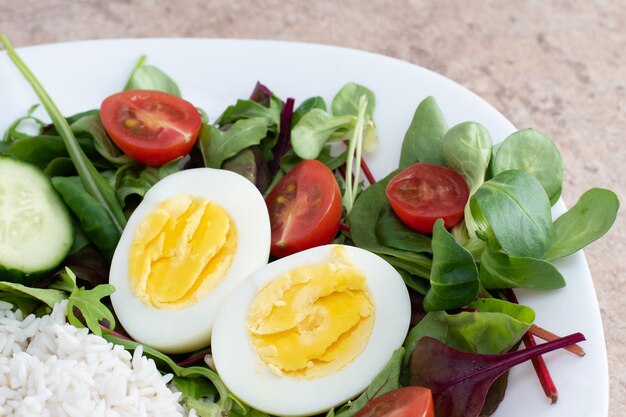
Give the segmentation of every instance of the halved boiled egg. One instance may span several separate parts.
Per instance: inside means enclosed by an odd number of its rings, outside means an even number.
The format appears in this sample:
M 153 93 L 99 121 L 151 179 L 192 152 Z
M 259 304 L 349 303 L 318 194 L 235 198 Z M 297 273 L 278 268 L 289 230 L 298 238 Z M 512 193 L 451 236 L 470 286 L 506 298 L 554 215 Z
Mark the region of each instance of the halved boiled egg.
M 340 245 L 327 245 L 306 250 L 273 262 L 259 269 L 235 289 L 218 314 L 212 336 L 212 351 L 214 363 L 222 380 L 237 397 L 252 407 L 273 415 L 286 416 L 305 416 L 324 412 L 357 396 L 384 367 L 394 351 L 402 345 L 409 327 L 411 310 L 408 292 L 403 280 L 394 268 L 379 256 L 359 248 Z
M 271 235 L 268 212 L 262 196 L 253 184 L 241 175 L 225 170 L 201 168 L 182 171 L 166 177 L 151 188 L 128 221 L 112 259 L 109 282 L 117 288 L 111 297 L 115 312 L 126 331 L 137 341 L 168 353 L 188 352 L 209 345 L 217 311 L 234 288 L 252 272 L 268 262 Z

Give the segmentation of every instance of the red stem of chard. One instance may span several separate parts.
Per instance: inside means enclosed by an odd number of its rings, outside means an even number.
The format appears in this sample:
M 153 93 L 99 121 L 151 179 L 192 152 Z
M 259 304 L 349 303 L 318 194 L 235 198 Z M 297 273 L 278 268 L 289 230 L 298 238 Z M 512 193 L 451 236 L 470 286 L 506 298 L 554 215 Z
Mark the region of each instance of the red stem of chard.
M 372 185 L 376 183 L 376 181 L 364 158 L 361 158 L 361 168 L 370 185 Z
M 528 332 L 534 336 L 546 341 L 550 341 L 558 339 L 560 336 L 553 333 L 534 324 L 529 328 Z M 585 352 L 583 348 L 578 345 L 572 345 L 564 348 L 564 349 L 581 357 L 585 356 Z
M 558 400 L 558 391 L 545 362 L 542 356 L 535 356 L 531 361 L 546 396 L 554 403 Z M 534 336 L 528 330 L 522 338 L 525 348 L 531 348 L 537 346 Z M 506 291 L 506 297 L 512 302 L 519 304 L 518 300 L 513 290 L 511 289 Z

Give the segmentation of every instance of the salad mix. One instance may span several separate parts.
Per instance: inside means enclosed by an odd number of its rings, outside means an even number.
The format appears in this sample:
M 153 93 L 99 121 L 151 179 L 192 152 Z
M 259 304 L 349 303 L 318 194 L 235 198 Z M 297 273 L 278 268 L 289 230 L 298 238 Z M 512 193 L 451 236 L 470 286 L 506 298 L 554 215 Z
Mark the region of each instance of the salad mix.
M 262 416 L 274 412 L 243 399 L 234 383 L 225 383 L 217 370 L 194 363 L 211 356 L 210 340 L 213 323 L 219 320 L 228 294 L 212 299 L 208 312 L 199 313 L 206 279 L 186 272 L 189 264 L 176 258 L 181 251 L 216 253 L 197 269 L 214 271 L 237 269 L 241 280 L 268 264 L 283 261 L 331 243 L 336 248 L 355 246 L 385 261 L 403 289 L 394 301 L 407 295 L 406 327 L 401 328 L 397 345 L 381 352 L 366 381 L 351 395 L 320 410 L 330 417 L 412 415 L 473 416 L 493 414 L 504 395 L 509 368 L 531 358 L 547 396 L 555 402 L 557 393 L 540 355 L 563 346 L 581 355 L 579 333 L 561 338 L 535 326 L 535 311 L 517 303 L 513 288 L 547 291 L 565 287 L 566 281 L 552 262 L 576 252 L 609 231 L 620 205 L 614 192 L 595 188 L 585 192 L 571 209 L 553 221 L 550 209 L 560 197 L 563 180 L 563 159 L 551 139 L 535 129 L 519 130 L 494 147 L 489 131 L 479 123 L 467 122 L 449 127 L 434 97 L 427 97 L 418 106 L 403 141 L 398 168 L 379 180 L 373 178 L 362 155 L 376 149 L 375 94 L 364 86 L 348 82 L 328 104 L 321 96 L 298 102 L 277 97 L 268 87 L 258 82 L 249 98 L 236 101 L 214 121 L 183 98 L 175 81 L 141 57 L 122 90 L 104 99 L 100 108 L 65 117 L 3 35 L 0 40 L 17 67 L 35 90 L 53 124 L 34 117 L 35 106 L 9 127 L 0 143 L 1 198 L 20 191 L 19 200 L 0 207 L 3 223 L 0 260 L 0 298 L 26 313 L 44 314 L 63 299 L 68 299 L 68 320 L 130 350 L 145 342 L 144 354 L 153 358 L 162 372 L 171 372 L 185 402 L 201 416 L 222 414 Z M 143 267 L 142 253 L 153 254 L 150 244 L 140 245 L 132 237 L 157 226 L 138 222 L 157 210 L 185 225 L 193 223 L 192 205 L 205 205 L 215 202 L 226 212 L 223 223 L 237 226 L 205 230 L 206 242 L 192 242 L 182 251 L 178 231 L 161 243 L 159 256 L 175 257 L 155 285 L 146 277 L 137 310 L 123 313 L 116 286 L 137 286 L 126 271 Z M 160 343 L 169 331 L 147 335 L 138 329 L 150 322 L 179 327 L 178 316 L 189 322 L 180 335 Z M 206 201 L 180 201 L 177 192 L 216 187 L 234 202 L 207 191 Z M 188 173 L 199 169 L 212 173 L 208 182 L 198 182 Z M 248 217 L 259 229 L 248 238 L 240 219 Z M 39 227 L 32 220 L 38 216 L 55 219 L 53 228 Z M 222 174 L 228 170 L 246 179 L 243 188 Z M 230 239 L 250 251 L 241 256 L 227 245 Z M 129 248 L 137 248 L 137 267 L 127 260 Z M 21 178 L 38 184 L 23 192 Z M 378 294 L 361 296 L 370 301 L 376 311 Z M 317 366 L 318 357 L 305 359 L 306 367 Z M 165 306 L 170 309 L 150 318 L 151 311 Z M 25 133 L 25 124 L 36 125 L 37 133 Z M 313 414 L 295 409 L 281 415 Z M 536 346 L 533 334 L 549 340 Z M 272 378 L 291 378 L 284 369 Z M 363 266 L 370 291 L 375 287 Z M 331 293 L 345 296 L 346 290 L 334 288 Z M 355 286 L 346 291 L 351 298 L 357 292 Z M 234 282 L 227 291 L 237 296 Z M 226 273 L 221 282 L 236 279 Z M 340 340 L 352 338 L 351 329 Z M 313 267 L 297 264 L 290 269 Z

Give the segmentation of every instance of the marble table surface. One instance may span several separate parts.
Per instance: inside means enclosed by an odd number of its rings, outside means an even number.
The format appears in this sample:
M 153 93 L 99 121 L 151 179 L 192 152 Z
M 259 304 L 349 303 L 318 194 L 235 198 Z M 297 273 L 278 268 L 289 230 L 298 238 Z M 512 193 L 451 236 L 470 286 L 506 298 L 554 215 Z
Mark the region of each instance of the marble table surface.
M 100 38 L 141 37 L 190 37 L 280 39 L 338 45 L 371 51 L 405 60 L 441 73 L 472 90 L 493 105 L 518 127 L 537 127 L 553 138 L 564 157 L 566 170 L 563 199 L 570 207 L 582 192 L 591 187 L 614 189 L 623 203 L 626 197 L 626 138 L 626 36 L 623 25 L 626 20 L 626 1 L 530 1 L 490 0 L 473 2 L 400 0 L 330 1 L 257 0 L 253 1 L 220 0 L 163 2 L 152 0 L 82 0 L 78 1 L 48 0 L 0 0 L 0 31 L 8 35 L 15 46 Z M 626 222 L 622 208 L 615 226 L 605 237 L 589 246 L 585 251 L 597 292 L 606 337 L 610 374 L 610 416 L 626 416 L 626 305 L 624 301 L 626 278 Z

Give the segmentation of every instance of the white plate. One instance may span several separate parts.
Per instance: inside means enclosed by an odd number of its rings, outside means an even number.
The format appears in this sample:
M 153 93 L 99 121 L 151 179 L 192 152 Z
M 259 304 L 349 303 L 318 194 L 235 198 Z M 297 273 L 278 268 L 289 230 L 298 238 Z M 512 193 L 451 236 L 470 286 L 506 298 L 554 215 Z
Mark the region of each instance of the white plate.
M 99 106 L 104 97 L 121 89 L 140 54 L 147 54 L 151 63 L 161 68 L 178 82 L 184 97 L 206 110 L 213 119 L 229 104 L 248 95 L 258 79 L 283 98 L 294 97 L 298 101 L 313 95 L 322 95 L 329 100 L 345 82 L 354 81 L 370 87 L 376 94 L 376 119 L 381 139 L 380 147 L 368 160 L 375 175 L 380 178 L 397 166 L 400 144 L 417 104 L 429 94 L 436 98 L 450 126 L 468 120 L 480 122 L 488 128 L 495 141 L 501 141 L 516 128 L 499 112 L 473 93 L 444 77 L 409 63 L 374 54 L 341 48 L 306 44 L 265 41 L 186 39 L 133 39 L 77 42 L 22 48 L 18 51 L 43 84 L 64 114 L 68 115 Z M 549 293 L 520 292 L 520 301 L 533 307 L 537 314 L 537 324 L 563 336 L 580 330 L 588 339 L 583 345 L 588 355 L 581 359 L 561 350 L 544 357 L 560 393 L 558 404 L 552 405 L 546 400 L 530 363 L 521 365 L 512 370 L 507 395 L 494 416 L 576 417 L 580 416 L 601 417 L 608 415 L 608 369 L 603 332 L 595 291 L 584 256 L 581 252 L 557 263 L 568 284 L 567 288 Z M 37 101 L 36 97 L 3 52 L 0 56 L 0 132 Z M 556 212 L 563 211 L 563 205 L 559 201 Z

